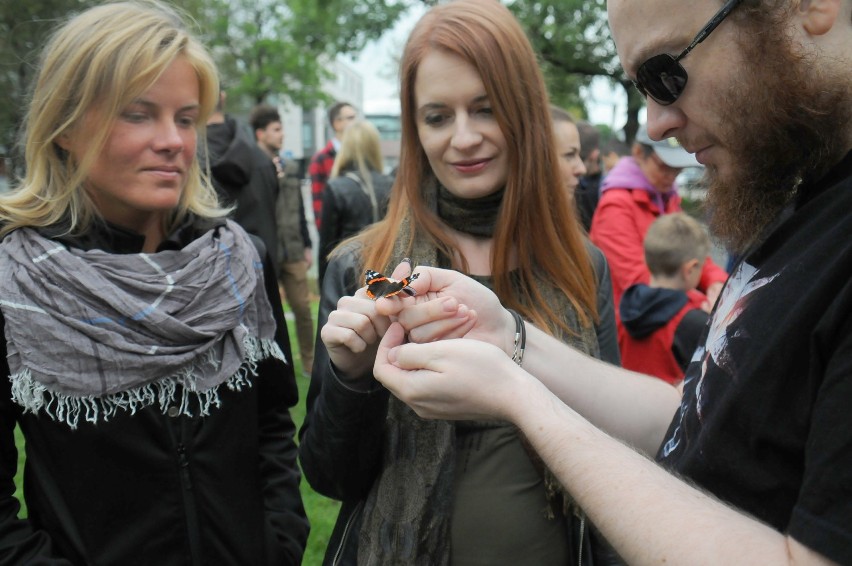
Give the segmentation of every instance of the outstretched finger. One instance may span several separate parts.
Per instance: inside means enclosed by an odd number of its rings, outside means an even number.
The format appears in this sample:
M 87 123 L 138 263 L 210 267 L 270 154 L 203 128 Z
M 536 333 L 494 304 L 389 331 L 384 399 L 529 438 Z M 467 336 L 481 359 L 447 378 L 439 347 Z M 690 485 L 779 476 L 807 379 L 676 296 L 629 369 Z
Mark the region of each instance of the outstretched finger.
M 397 280 L 401 280 L 410 276 L 413 268 L 410 258 L 404 258 L 394 269 L 391 275 L 391 277 Z
M 389 297 L 383 297 L 376 300 L 376 312 L 392 319 L 404 308 L 406 303 L 405 299 L 412 295 L 417 295 L 406 282 L 410 278 L 412 271 L 412 264 L 410 259 L 405 258 L 395 267 L 390 277 L 398 281 L 402 281 L 405 285 L 404 292 L 399 292 Z
M 444 270 L 427 266 L 418 266 L 416 272 L 418 277 L 409 284 L 416 292 L 418 296 L 425 295 L 429 293 L 440 292 L 452 283 L 454 277 L 460 275 L 454 271 Z
M 447 316 L 441 319 L 427 320 L 409 327 L 408 323 L 411 319 L 403 320 L 403 316 L 412 309 L 407 309 L 401 313 L 399 320 L 408 330 L 409 341 L 415 343 L 426 343 L 449 339 L 464 338 L 474 327 L 477 321 L 475 311 L 469 310 L 465 305 L 461 305 L 456 314 Z
M 406 304 L 404 309 L 399 313 L 398 319 L 408 331 L 415 327 L 439 320 L 444 320 L 458 318 L 465 318 L 468 311 L 467 307 L 461 304 L 453 297 L 448 296 L 411 302 Z

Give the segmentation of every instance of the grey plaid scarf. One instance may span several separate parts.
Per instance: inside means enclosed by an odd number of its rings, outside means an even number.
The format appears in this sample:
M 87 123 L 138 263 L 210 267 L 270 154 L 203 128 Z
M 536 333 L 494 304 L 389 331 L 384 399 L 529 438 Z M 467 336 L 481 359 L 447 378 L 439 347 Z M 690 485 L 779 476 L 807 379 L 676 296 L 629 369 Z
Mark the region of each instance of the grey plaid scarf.
M 0 245 L 0 308 L 6 320 L 5 327 L 13 400 L 29 412 L 43 412 L 75 429 L 81 418 L 92 423 L 111 418 L 120 409 L 132 412 L 156 403 L 164 413 L 174 405 L 183 415 L 208 415 L 212 406 L 219 407 L 218 387 L 222 384 L 237 390 L 250 384 L 258 362 L 270 356 L 287 362 L 274 339 L 275 325 L 263 283 L 262 267 L 255 247 L 242 228 L 231 222 L 213 229 L 180 250 L 163 251 L 153 254 L 113 254 L 102 251 L 68 248 L 27 228 L 12 231 Z

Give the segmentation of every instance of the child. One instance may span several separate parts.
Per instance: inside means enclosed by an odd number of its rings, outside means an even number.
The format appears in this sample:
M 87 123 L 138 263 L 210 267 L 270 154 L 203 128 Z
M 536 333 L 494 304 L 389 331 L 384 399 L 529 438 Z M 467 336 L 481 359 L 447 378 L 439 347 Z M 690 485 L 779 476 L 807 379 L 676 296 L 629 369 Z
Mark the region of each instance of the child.
M 623 325 L 619 330 L 619 342 L 623 367 L 658 377 L 673 384 L 680 382 L 689 363 L 708 318 L 703 306 L 690 299 L 687 292 L 698 285 L 704 261 L 710 248 L 709 238 L 701 225 L 682 211 L 660 216 L 649 228 L 644 243 L 645 259 L 651 275 L 650 284 L 634 284 L 625 291 L 620 307 L 620 314 Z

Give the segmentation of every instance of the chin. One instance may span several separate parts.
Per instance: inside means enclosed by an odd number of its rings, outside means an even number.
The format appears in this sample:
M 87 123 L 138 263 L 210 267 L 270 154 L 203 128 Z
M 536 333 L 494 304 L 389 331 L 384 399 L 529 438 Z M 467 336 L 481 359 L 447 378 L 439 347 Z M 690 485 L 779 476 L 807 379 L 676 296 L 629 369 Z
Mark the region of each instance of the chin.
M 141 211 L 152 213 L 167 213 L 177 208 L 180 203 L 179 195 L 173 198 L 165 198 L 153 200 L 138 204 L 137 209 Z
M 474 183 L 462 182 L 455 184 L 454 188 L 446 187 L 449 191 L 459 198 L 468 199 L 474 199 L 484 197 L 492 194 L 498 191 L 502 185 L 495 183 L 490 183 L 476 182 Z

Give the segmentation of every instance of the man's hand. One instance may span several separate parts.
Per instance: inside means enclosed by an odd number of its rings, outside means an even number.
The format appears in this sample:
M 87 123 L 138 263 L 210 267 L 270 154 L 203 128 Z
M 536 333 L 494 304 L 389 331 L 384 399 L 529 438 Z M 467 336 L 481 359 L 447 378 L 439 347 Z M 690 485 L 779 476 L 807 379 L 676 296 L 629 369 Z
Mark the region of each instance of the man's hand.
M 412 298 L 378 300 L 376 306 L 377 312 L 394 317 L 406 331 L 410 342 L 425 343 L 455 338 L 469 338 L 493 344 L 509 355 L 513 352 L 515 325 L 512 317 L 492 291 L 470 278 L 456 271 L 422 266 L 415 270 L 420 276 L 409 285 L 418 293 Z M 402 262 L 395 271 L 394 279 L 408 275 L 403 268 L 409 264 Z
M 403 326 L 394 322 L 386 332 L 378 348 L 373 372 L 376 378 L 396 396 L 408 405 L 421 417 L 436 419 L 508 419 L 508 410 L 518 395 L 519 375 L 524 372 L 502 352 L 493 345 L 477 341 L 458 339 L 426 344 L 403 344 L 405 335 Z

